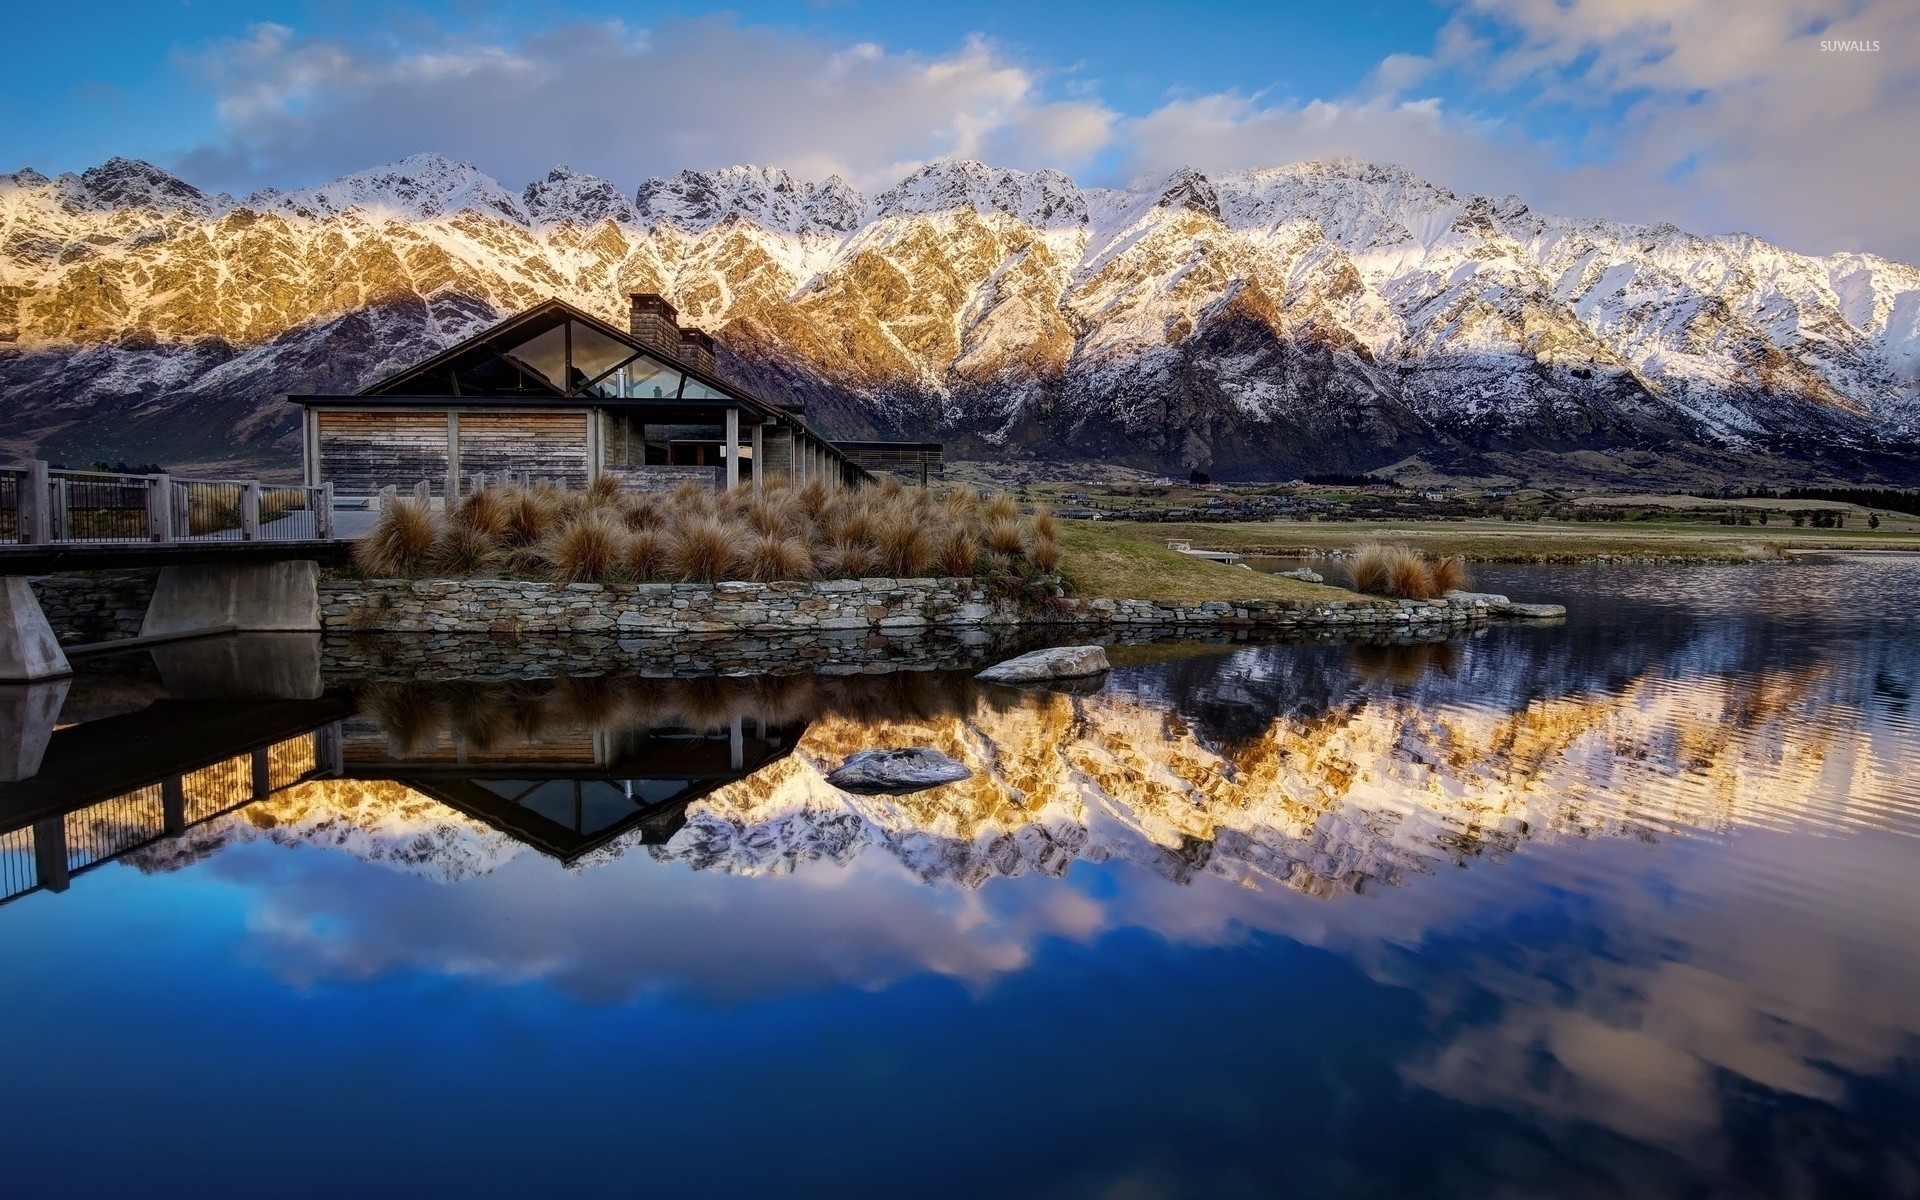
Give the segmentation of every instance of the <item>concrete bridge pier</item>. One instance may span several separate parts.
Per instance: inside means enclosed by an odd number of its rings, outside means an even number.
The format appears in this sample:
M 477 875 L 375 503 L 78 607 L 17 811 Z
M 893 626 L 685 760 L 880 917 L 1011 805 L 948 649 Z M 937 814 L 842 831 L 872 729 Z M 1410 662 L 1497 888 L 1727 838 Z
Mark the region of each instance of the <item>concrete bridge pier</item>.
M 0 576 L 0 682 L 27 682 L 64 677 L 71 674 L 71 668 L 31 588 L 29 580 L 22 576 Z
M 254 563 L 222 563 L 163 567 L 140 632 L 142 637 L 170 636 L 220 629 L 254 632 L 319 630 L 318 565 L 312 560 L 295 560 Z
M 0 783 L 30 779 L 38 772 L 71 684 L 71 679 L 64 677 L 30 684 L 0 684 Z

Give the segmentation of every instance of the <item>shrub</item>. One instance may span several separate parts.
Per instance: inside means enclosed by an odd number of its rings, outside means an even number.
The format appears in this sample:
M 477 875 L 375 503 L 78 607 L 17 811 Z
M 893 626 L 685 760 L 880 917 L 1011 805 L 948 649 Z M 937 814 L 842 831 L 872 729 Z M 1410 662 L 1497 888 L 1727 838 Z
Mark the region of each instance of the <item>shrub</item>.
M 495 538 L 479 528 L 457 521 L 448 525 L 440 534 L 426 560 L 428 567 L 437 573 L 452 575 L 470 575 L 488 568 L 500 558 L 500 547 Z
M 964 577 L 972 574 L 979 558 L 980 548 L 977 536 L 964 525 L 949 525 L 939 539 L 936 552 L 937 563 L 942 574 L 951 577 Z
M 383 511 L 374 529 L 355 544 L 354 561 L 364 575 L 376 577 L 408 576 L 419 567 L 433 548 L 437 538 L 436 522 L 426 505 L 414 498 L 398 499 Z
M 1037 539 L 1029 555 L 1034 564 L 1044 572 L 1051 573 L 1057 570 L 1063 558 L 1063 553 L 1057 542 L 1050 537 L 1042 537 Z
M 1002 515 L 992 518 L 987 526 L 985 537 L 986 543 L 993 552 L 1004 555 L 1011 559 L 1025 553 L 1026 540 L 1017 518 Z M 989 505 L 990 513 L 993 506 Z
M 1051 510 L 1042 508 L 1036 511 L 1033 520 L 1033 528 L 1037 541 L 1053 541 L 1057 536 L 1058 530 L 1057 519 Z
M 555 579 L 560 582 L 586 582 L 606 580 L 627 565 L 626 533 L 621 526 L 599 511 L 587 510 L 580 518 L 565 526 L 553 541 L 549 554 Z
M 863 578 L 877 575 L 882 567 L 878 552 L 868 542 L 840 541 L 831 544 L 817 556 L 816 565 L 820 576 L 832 578 Z
M 1432 560 L 1429 565 L 1433 593 L 1437 596 L 1443 596 L 1452 591 L 1461 590 L 1470 585 L 1471 581 L 1463 556 L 1453 555 Z
M 627 573 L 638 582 L 658 581 L 665 577 L 669 569 L 669 536 L 657 528 L 633 529 L 626 538 L 625 564 Z
M 1366 542 L 1356 547 L 1350 569 L 1353 586 L 1360 592 L 1409 599 L 1430 599 L 1466 582 L 1466 575 L 1463 564 L 1455 557 L 1431 562 L 1406 546 Z
M 450 521 L 450 525 L 484 535 L 488 540 L 498 543 L 507 538 L 512 521 L 512 513 L 506 489 L 484 488 L 470 493 L 460 501 Z
M 730 577 L 743 556 L 739 529 L 710 515 L 696 515 L 676 522 L 669 539 L 668 558 L 671 573 L 680 580 L 691 582 L 711 582 Z
M 557 522 L 560 514 L 560 507 L 551 489 L 524 489 L 515 487 L 508 490 L 505 499 L 508 513 L 507 528 L 502 543 L 510 547 L 525 547 L 539 544 Z
M 1388 567 L 1388 594 L 1406 599 L 1421 600 L 1430 598 L 1432 594 L 1432 577 L 1427 565 L 1417 554 L 1407 553 L 1393 558 Z
M 777 533 L 763 533 L 748 542 L 742 565 L 742 572 L 746 578 L 763 582 L 806 579 L 814 575 L 813 559 L 807 545 L 803 540 Z
M 923 574 L 933 559 L 934 545 L 926 527 L 910 513 L 900 513 L 882 522 L 875 529 L 876 548 L 882 570 L 893 577 L 911 577 Z
M 1019 513 L 1017 505 L 1013 497 L 1004 493 L 998 493 L 983 506 L 985 520 L 989 523 L 1000 520 L 1017 520 Z

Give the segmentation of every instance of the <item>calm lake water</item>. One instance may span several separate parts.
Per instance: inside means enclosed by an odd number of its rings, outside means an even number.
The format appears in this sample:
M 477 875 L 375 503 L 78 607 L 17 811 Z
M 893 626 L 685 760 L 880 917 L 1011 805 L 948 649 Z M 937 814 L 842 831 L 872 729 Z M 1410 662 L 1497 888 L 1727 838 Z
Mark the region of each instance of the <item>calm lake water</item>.
M 1564 625 L 1506 625 L 1434 645 L 1131 646 L 1094 695 L 982 690 L 961 673 L 754 680 L 368 684 L 299 703 L 168 697 L 169 682 L 141 665 L 76 681 L 40 780 L 0 786 L 0 805 L 123 790 L 36 828 L 64 842 L 67 881 L 26 830 L 0 835 L 0 1014 L 9 1047 L 6 1195 L 277 1196 L 361 1195 L 1723 1197 L 1920 1195 L 1920 559 L 1836 558 L 1750 568 L 1482 569 L 1478 586 L 1570 607 Z M 838 794 L 821 774 L 856 748 L 933 744 L 975 768 L 972 781 L 897 799 Z M 173 762 L 179 783 L 135 779 L 147 762 Z

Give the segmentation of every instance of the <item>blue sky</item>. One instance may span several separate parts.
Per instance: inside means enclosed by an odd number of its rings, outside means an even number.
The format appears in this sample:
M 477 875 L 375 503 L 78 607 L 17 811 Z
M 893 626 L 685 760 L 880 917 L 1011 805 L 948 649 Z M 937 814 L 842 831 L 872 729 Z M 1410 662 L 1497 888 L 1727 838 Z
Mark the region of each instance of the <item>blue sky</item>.
M 1361 0 L 1343 4 L 975 3 L 964 5 L 749 3 L 720 8 L 588 2 L 527 4 L 162 1 L 149 4 L 42 5 L 9 18 L 10 66 L 0 83 L 0 169 L 78 170 L 116 154 L 148 158 L 211 190 L 302 186 L 427 149 L 466 159 L 516 188 L 561 160 L 630 188 L 651 174 L 768 161 L 817 179 L 832 171 L 877 190 L 922 162 L 954 154 L 1019 168 L 1059 167 L 1086 184 L 1112 184 L 1184 164 L 1220 171 L 1340 154 L 1398 163 L 1454 189 L 1517 194 L 1541 209 L 1679 223 L 1708 233 L 1747 229 L 1806 250 L 1867 249 L 1920 258 L 1920 241 L 1896 196 L 1920 183 L 1905 146 L 1920 123 L 1920 5 L 1889 0 Z M 1878 40 L 1876 53 L 1830 53 L 1818 43 L 1838 37 Z

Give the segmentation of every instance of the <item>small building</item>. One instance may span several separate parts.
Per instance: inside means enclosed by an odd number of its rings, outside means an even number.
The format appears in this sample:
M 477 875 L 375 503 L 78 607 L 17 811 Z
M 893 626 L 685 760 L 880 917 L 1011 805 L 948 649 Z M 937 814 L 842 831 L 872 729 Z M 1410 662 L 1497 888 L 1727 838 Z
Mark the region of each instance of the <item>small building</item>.
M 885 472 L 923 487 L 944 475 L 943 444 L 935 442 L 867 441 L 842 441 L 834 442 L 835 447 L 851 461 L 871 473 Z
M 631 298 L 629 329 L 622 330 L 554 298 L 538 304 L 418 364 L 405 368 L 353 395 L 289 395 L 287 400 L 303 409 L 303 462 L 308 485 L 333 484 L 337 497 L 373 496 L 389 485 L 411 491 L 423 481 L 433 497 L 458 497 L 482 479 L 550 480 L 575 489 L 610 474 L 630 489 L 667 490 L 690 478 L 715 487 L 817 479 L 856 487 L 872 477 L 855 458 L 808 426 L 802 408 L 768 402 L 715 374 L 712 338 L 699 330 L 679 328 L 673 306 L 656 294 L 635 293 Z

